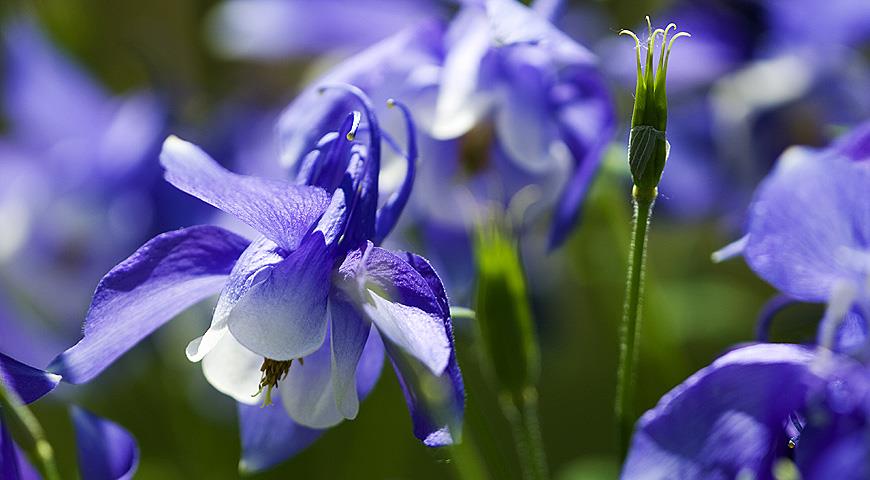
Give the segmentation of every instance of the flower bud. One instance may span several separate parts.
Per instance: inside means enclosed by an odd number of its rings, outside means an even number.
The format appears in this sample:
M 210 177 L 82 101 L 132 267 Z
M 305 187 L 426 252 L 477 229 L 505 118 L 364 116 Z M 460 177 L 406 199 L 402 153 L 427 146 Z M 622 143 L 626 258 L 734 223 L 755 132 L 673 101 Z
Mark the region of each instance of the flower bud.
M 669 152 L 669 145 L 665 135 L 667 120 L 666 75 L 671 47 L 677 38 L 691 35 L 685 32 L 679 32 L 668 40 L 668 33 L 677 26 L 671 22 L 665 29 L 652 29 L 649 17 L 646 17 L 648 28 L 647 53 L 642 67 L 641 54 L 641 43 L 637 35 L 628 30 L 623 30 L 618 34 L 631 36 L 636 42 L 637 80 L 629 141 L 628 156 L 630 169 L 635 186 L 634 195 L 652 200 L 656 194 L 656 189 L 661 177 Z M 657 68 L 653 67 L 656 39 L 660 34 L 662 38 Z
M 535 385 L 539 372 L 539 351 L 532 321 L 532 314 L 527 296 L 524 273 L 515 241 L 504 226 L 496 222 L 480 227 L 476 240 L 477 284 L 476 297 L 476 317 L 484 350 L 499 390 L 519 398 L 528 387 Z

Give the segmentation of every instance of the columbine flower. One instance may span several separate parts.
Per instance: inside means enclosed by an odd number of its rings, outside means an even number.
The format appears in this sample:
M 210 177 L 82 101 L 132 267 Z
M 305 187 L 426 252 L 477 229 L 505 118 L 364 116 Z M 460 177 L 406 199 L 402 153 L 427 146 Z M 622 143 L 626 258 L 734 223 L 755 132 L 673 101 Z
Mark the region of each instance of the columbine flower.
M 442 67 L 431 134 L 438 139 L 454 139 L 491 130 L 492 136 L 483 138 L 490 150 L 469 152 L 479 165 L 466 166 L 472 173 L 474 188 L 484 193 L 484 202 L 510 200 L 517 191 L 530 184 L 536 184 L 545 204 L 556 204 L 549 241 L 552 248 L 564 241 L 577 219 L 580 207 L 613 132 L 614 116 L 610 98 L 599 75 L 595 55 L 560 31 L 536 11 L 512 0 L 490 0 L 465 5 L 451 23 L 444 40 L 447 52 Z
M 870 310 L 870 204 L 867 200 L 867 193 L 870 189 L 870 123 L 866 123 L 823 150 L 794 147 L 785 152 L 770 175 L 759 187 L 749 211 L 747 235 L 713 255 L 718 260 L 742 253 L 748 264 L 757 274 L 786 295 L 796 300 L 808 302 L 828 302 L 830 311 L 826 318 L 839 319 L 854 305 L 867 315 Z M 825 329 L 839 326 L 826 321 Z
M 467 197 L 469 189 L 482 205 L 494 202 L 507 205 L 517 192 L 530 185 L 537 185 L 543 205 L 556 205 L 550 239 L 552 247 L 561 243 L 570 231 L 614 127 L 613 107 L 597 69 L 594 55 L 559 31 L 538 13 L 514 1 L 498 0 L 487 2 L 465 2 L 445 32 L 436 25 L 426 24 L 404 31 L 364 51 L 335 68 L 324 79 L 357 83 L 375 99 L 396 85 L 403 86 L 402 98 L 407 98 L 415 111 L 433 112 L 422 125 L 420 181 L 411 204 L 417 223 L 425 230 L 453 236 L 454 241 L 430 245 L 440 258 L 453 256 L 455 252 L 444 252 L 446 243 L 452 250 L 465 246 L 456 265 L 469 265 L 471 243 L 465 232 L 480 212 L 470 207 Z M 319 122 L 343 109 L 323 102 L 318 109 L 310 108 L 314 101 L 310 93 L 299 97 L 283 115 L 281 126 L 284 133 L 284 158 L 291 164 L 302 156 L 313 139 L 295 125 Z
M 56 359 L 51 368 L 74 384 L 89 380 L 152 331 L 189 306 L 210 295 L 221 292 L 210 329 L 187 347 L 189 359 L 202 362 L 205 376 L 214 387 L 245 405 L 280 403 L 293 422 L 308 429 L 324 429 L 357 415 L 360 393 L 370 389 L 379 372 L 383 350 L 387 352 L 402 383 L 414 421 L 414 433 L 429 447 L 451 443 L 459 433 L 463 404 L 462 380 L 455 359 L 448 303 L 440 280 L 424 258 L 408 253 L 394 253 L 376 246 L 394 226 L 407 199 L 414 175 L 411 167 L 402 187 L 378 209 L 381 134 L 367 97 L 354 87 L 346 87 L 364 104 L 365 115 L 351 113 L 336 132 L 326 134 L 307 157 L 298 179 L 303 185 L 238 175 L 224 170 L 196 146 L 171 136 L 165 143 L 161 157 L 167 180 L 176 187 L 239 218 L 262 234 L 251 242 L 216 226 L 198 226 L 159 235 L 107 274 L 99 284 L 84 325 L 84 339 Z M 263 446 L 279 458 L 258 458 L 253 464 L 243 457 L 243 468 L 261 469 L 286 457 L 291 446 L 273 443 L 287 436 L 278 430 L 289 421 L 266 423 L 264 417 L 277 415 L 267 407 L 263 416 L 244 408 L 242 432 L 248 446 Z M 405 106 L 395 103 L 406 115 L 409 132 L 408 166 L 416 161 L 413 126 Z M 317 436 L 303 428 L 302 442 Z M 267 431 L 252 435 L 251 422 Z
M 138 244 L 149 232 L 153 201 L 150 189 L 157 177 L 155 168 L 150 179 L 144 160 L 155 152 L 163 126 L 162 111 L 154 97 L 141 91 L 125 97 L 112 95 L 59 52 L 43 36 L 35 24 L 20 19 L 2 24 L 2 113 L 8 128 L 0 139 L 0 216 L 5 221 L 0 233 L 0 268 L 3 272 L 3 290 L 17 292 L 16 297 L 0 299 L 10 311 L 0 314 L 0 350 L 30 363 L 43 366 L 78 333 L 77 321 L 92 292 L 81 279 L 97 280 L 119 255 Z M 33 318 L 32 307 L 21 308 L 21 303 L 39 304 L 40 318 Z M 121 211 L 136 214 L 127 217 Z M 42 295 L 48 289 L 54 294 Z
M 99 417 L 79 407 L 71 407 L 70 411 L 76 435 L 77 452 L 79 468 L 82 478 L 89 479 L 125 480 L 132 478 L 138 465 L 139 451 L 135 440 L 130 433 L 115 423 Z M 13 392 L 21 402 L 28 404 L 36 401 L 53 390 L 59 383 L 61 377 L 29 366 L 0 353 L 0 383 Z M 41 478 L 15 442 L 4 420 L 4 412 L 0 408 L 0 478 L 7 480 L 19 480 Z

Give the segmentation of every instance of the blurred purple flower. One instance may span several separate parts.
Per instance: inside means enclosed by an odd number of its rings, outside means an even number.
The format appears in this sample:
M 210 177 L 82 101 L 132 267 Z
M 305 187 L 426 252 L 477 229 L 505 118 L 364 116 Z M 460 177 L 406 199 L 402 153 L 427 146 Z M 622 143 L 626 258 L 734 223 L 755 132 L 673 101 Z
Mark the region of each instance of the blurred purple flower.
M 561 243 L 575 222 L 586 191 L 614 129 L 613 109 L 591 53 L 562 34 L 538 13 L 513 1 L 466 2 L 446 31 L 438 22 L 425 23 L 402 31 L 344 61 L 313 84 L 352 82 L 378 101 L 393 96 L 408 103 L 421 129 L 418 178 L 401 231 L 422 244 L 456 296 L 467 290 L 472 275 L 468 268 L 472 247 L 466 231 L 492 203 L 507 207 L 517 192 L 532 184 L 540 195 L 535 214 L 554 211 L 550 242 L 553 247 Z M 310 125 L 335 124 L 346 109 L 344 98 L 333 94 L 319 95 L 313 86 L 302 93 L 282 115 L 279 125 L 284 163 L 298 170 L 302 158 L 318 139 Z M 405 164 L 399 157 L 386 155 L 380 184 L 383 191 L 394 191 L 401 183 Z M 385 125 L 385 132 L 395 132 L 399 125 Z
M 78 407 L 71 407 L 71 414 L 76 434 L 79 468 L 82 478 L 89 480 L 124 480 L 132 478 L 138 464 L 139 452 L 135 439 L 125 430 L 113 422 L 101 418 Z M 8 388 L 24 403 L 33 403 L 54 389 L 60 381 L 60 376 L 31 367 L 0 353 L 0 382 Z M 3 412 L 0 410 L 0 478 L 7 480 L 24 480 L 41 478 L 15 443 L 8 429 L 3 423 Z
M 388 37 L 406 27 L 425 20 L 442 16 L 445 12 L 436 0 L 228 0 L 218 5 L 210 14 L 209 35 L 213 46 L 221 55 L 232 58 L 247 58 L 271 60 L 297 56 L 307 56 L 340 51 L 355 51 Z
M 214 387 L 245 405 L 270 402 L 273 387 L 299 433 L 282 445 L 275 442 L 288 436 L 289 421 L 270 421 L 276 413 L 240 407 L 244 448 L 264 447 L 268 452 L 244 452 L 241 466 L 246 469 L 266 468 L 310 443 L 317 435 L 310 429 L 323 429 L 357 415 L 360 396 L 368 392 L 377 377 L 385 350 L 393 363 L 414 420 L 414 432 L 428 447 L 452 443 L 459 432 L 464 402 L 462 379 L 455 359 L 448 303 L 439 279 L 426 260 L 411 253 L 394 253 L 376 246 L 395 225 L 415 175 L 410 167 L 401 188 L 379 206 L 381 132 L 369 100 L 355 87 L 345 87 L 363 104 L 364 115 L 356 112 L 346 117 L 339 130 L 325 134 L 304 160 L 298 175 L 299 185 L 229 173 L 196 146 L 172 136 L 166 140 L 161 157 L 168 181 L 178 188 L 237 217 L 259 232 L 260 237 L 252 242 L 216 226 L 198 226 L 166 233 L 154 238 L 102 278 L 84 325 L 84 338 L 54 361 L 51 369 L 73 383 L 87 382 L 147 335 L 186 308 L 208 296 L 222 292 L 209 331 L 189 344 L 187 354 L 192 361 L 202 361 L 205 376 Z M 396 104 L 406 116 L 409 140 L 406 163 L 415 163 L 414 129 L 405 105 Z M 442 390 L 433 396 L 431 387 Z
M 34 364 L 45 365 L 75 331 L 72 323 L 64 322 L 80 315 L 91 292 L 87 284 L 96 279 L 122 251 L 131 247 L 150 231 L 153 205 L 147 189 L 151 184 L 144 161 L 155 150 L 163 125 L 163 115 L 154 98 L 142 92 L 124 97 L 114 97 L 52 47 L 32 22 L 20 20 L 4 24 L 2 35 L 4 53 L 3 104 L 9 130 L 0 141 L 0 212 L 5 226 L 0 237 L 0 267 L 4 272 L 4 290 L 16 293 L 3 299 L 8 315 L 2 315 L 4 336 L 0 336 L 0 350 Z M 28 342 L 19 341 L 24 336 L 31 338 Z
M 748 264 L 757 274 L 790 298 L 807 302 L 827 302 L 829 310 L 821 329 L 839 327 L 839 319 L 854 307 L 862 310 L 870 318 L 870 202 L 866 199 L 870 188 L 870 123 L 865 123 L 824 149 L 793 147 L 784 153 L 771 173 L 759 187 L 749 210 L 746 236 L 714 255 L 718 259 L 742 253 Z M 834 335 L 835 330 L 831 330 L 825 335 Z
M 486 158 L 475 160 L 483 163 L 483 174 L 498 178 L 481 181 L 490 190 L 484 201 L 508 201 L 525 185 L 536 184 L 544 204 L 556 203 L 549 245 L 555 247 L 562 243 L 576 221 L 582 201 L 613 133 L 614 113 L 609 95 L 600 76 L 594 55 L 562 33 L 534 10 L 509 0 L 489 0 L 484 6 L 468 5 L 459 12 L 445 35 L 446 54 L 442 68 L 431 133 L 437 139 L 455 139 L 492 122 L 493 136 L 488 167 Z

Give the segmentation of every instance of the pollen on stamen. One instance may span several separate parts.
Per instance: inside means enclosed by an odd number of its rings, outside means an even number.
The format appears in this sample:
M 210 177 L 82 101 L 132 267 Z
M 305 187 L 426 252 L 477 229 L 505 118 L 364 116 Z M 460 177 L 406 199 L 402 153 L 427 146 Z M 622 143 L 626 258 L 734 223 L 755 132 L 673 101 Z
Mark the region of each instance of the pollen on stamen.
M 278 387 L 278 382 L 284 380 L 287 376 L 292 365 L 293 360 L 281 361 L 265 358 L 260 368 L 261 376 L 258 391 L 251 397 L 256 397 L 265 390 L 266 392 L 261 407 L 265 407 L 272 404 L 271 394 L 272 389 Z M 299 362 L 301 366 L 304 362 L 300 357 Z

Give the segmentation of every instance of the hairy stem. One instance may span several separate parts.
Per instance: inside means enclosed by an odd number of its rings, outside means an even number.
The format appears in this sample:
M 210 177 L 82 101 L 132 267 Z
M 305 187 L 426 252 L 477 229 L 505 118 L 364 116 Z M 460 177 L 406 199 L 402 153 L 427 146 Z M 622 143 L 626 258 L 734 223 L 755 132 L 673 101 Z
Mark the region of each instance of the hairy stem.
M 620 335 L 620 355 L 617 375 L 618 380 L 615 409 L 618 443 L 621 461 L 625 459 L 635 418 L 635 383 L 643 291 L 644 269 L 647 239 L 651 215 L 656 193 L 646 194 L 636 189 L 633 196 L 634 211 L 632 235 L 626 287 L 626 297 Z
M 512 395 L 502 400 L 502 406 L 505 415 L 513 427 L 516 446 L 522 470 L 522 475 L 525 480 L 546 480 L 548 476 L 548 469 L 539 424 L 537 408 L 537 391 L 532 387 L 528 387 L 522 395 Z

